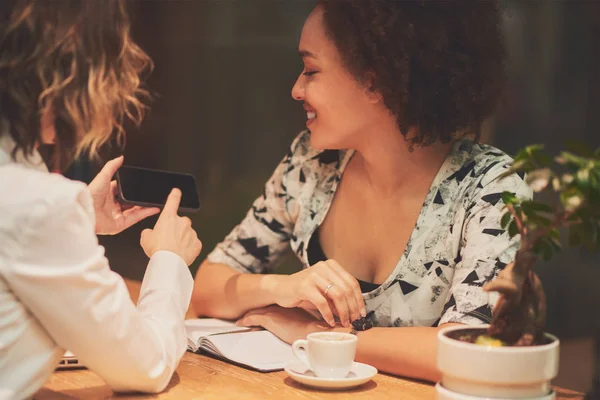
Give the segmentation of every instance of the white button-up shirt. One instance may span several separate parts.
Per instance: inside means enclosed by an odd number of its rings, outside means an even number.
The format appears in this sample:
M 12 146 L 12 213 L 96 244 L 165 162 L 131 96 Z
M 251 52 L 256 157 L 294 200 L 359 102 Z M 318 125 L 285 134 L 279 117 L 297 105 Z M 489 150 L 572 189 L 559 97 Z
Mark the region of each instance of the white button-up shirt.
M 31 396 L 45 383 L 67 349 L 75 353 L 86 366 L 104 379 L 114 391 L 159 392 L 165 388 L 185 351 L 187 342 L 184 325 L 184 318 L 191 296 L 193 280 L 185 262 L 173 252 L 159 251 L 150 259 L 143 282 L 137 307 L 131 300 L 123 279 L 111 269 L 95 234 L 95 219 L 92 200 L 86 185 L 49 173 L 37 152 L 27 159 L 19 154 L 15 163 L 10 156 L 14 143 L 6 134 L 0 137 L 0 398 L 22 398 Z

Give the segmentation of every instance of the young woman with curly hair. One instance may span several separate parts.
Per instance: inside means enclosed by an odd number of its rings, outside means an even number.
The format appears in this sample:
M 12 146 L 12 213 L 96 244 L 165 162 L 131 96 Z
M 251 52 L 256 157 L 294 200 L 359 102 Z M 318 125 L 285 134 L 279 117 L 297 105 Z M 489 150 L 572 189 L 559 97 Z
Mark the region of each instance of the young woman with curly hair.
M 89 186 L 49 173 L 37 149 L 44 144 L 55 144 L 51 170 L 62 170 L 79 154 L 95 155 L 99 146 L 114 134 L 123 135 L 121 122 L 126 115 L 139 123 L 143 106 L 138 97 L 142 93 L 139 74 L 150 65 L 150 58 L 131 40 L 128 18 L 123 0 L 3 0 L 0 4 L 0 360 L 0 398 L 29 398 L 43 385 L 67 349 L 75 353 L 82 363 L 103 378 L 113 390 L 158 392 L 166 387 L 187 345 L 183 322 L 192 292 L 193 280 L 187 267 L 200 252 L 201 245 L 188 219 L 176 216 L 181 192 L 174 190 L 154 229 L 143 232 L 141 245 L 150 259 L 137 306 L 132 302 L 123 279 L 111 270 L 95 234 L 115 234 L 159 210 L 138 208 L 122 210 L 115 200 L 115 183 L 110 180 L 123 161 L 122 157 L 109 161 Z
M 346 0 L 322 0 L 306 20 L 298 47 L 305 67 L 292 89 L 292 97 L 304 104 L 308 130 L 299 135 L 242 222 L 209 254 L 197 273 L 192 301 L 199 314 L 234 319 L 243 326 L 261 325 L 289 343 L 314 331 L 374 328 L 358 332 L 357 361 L 368 363 L 387 373 L 436 381 L 436 331 L 451 324 L 480 324 L 490 321 L 492 301 L 481 287 L 513 259 L 518 245 L 501 227 L 502 191 L 509 190 L 520 196 L 531 196 L 526 184 L 516 175 L 500 179 L 512 159 L 500 150 L 477 142 L 481 123 L 493 113 L 502 87 L 504 55 L 499 13 L 494 2 L 473 0 L 440 1 Z M 305 267 L 292 275 L 271 274 L 283 254 L 290 246 Z

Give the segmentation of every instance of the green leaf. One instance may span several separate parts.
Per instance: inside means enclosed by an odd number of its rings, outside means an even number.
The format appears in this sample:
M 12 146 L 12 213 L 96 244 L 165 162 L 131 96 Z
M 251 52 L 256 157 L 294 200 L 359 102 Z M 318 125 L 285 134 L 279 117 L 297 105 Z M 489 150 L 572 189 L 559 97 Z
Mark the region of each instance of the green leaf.
M 539 192 L 548 186 L 549 183 L 553 176 L 552 171 L 548 168 L 538 169 L 534 170 L 527 174 L 525 180 L 529 187 L 535 192 Z
M 527 173 L 535 169 L 536 165 L 532 162 L 527 160 L 515 160 L 512 164 L 504 173 L 499 176 L 502 178 L 512 175 L 519 172 L 523 172 Z
M 511 238 L 519 234 L 518 228 L 516 223 L 513 218 L 508 227 L 508 231 L 509 235 Z
M 563 174 L 561 178 L 562 182 L 567 185 L 572 183 L 574 180 L 574 178 L 572 174 L 570 174 L 566 173 L 568 174 Z
M 510 164 L 510 169 L 514 171 L 519 170 L 529 164 L 531 163 L 526 159 L 519 159 L 515 158 L 515 159 L 511 165 Z
M 530 223 L 536 224 L 538 226 L 542 226 L 546 227 L 550 225 L 551 225 L 552 221 L 546 217 L 535 214 L 529 214 L 527 217 Z
M 553 252 L 553 247 L 551 243 L 545 238 L 541 238 L 536 241 L 536 242 L 533 248 L 534 253 L 535 253 L 547 261 L 548 260 L 552 257 L 554 250 Z
M 554 228 L 548 233 L 547 237 L 549 242 L 552 246 L 555 252 L 557 252 L 561 250 L 562 249 L 562 245 L 560 241 L 560 233 L 558 229 Z
M 535 169 L 535 166 L 531 163 L 525 163 L 518 166 L 514 165 L 510 167 L 498 177 L 500 180 L 513 175 L 520 172 L 524 172 L 526 174 L 531 171 Z
M 544 145 L 533 145 L 527 146 L 520 150 L 514 158 L 514 161 L 512 166 L 512 170 L 527 171 L 542 167 L 546 167 L 552 164 L 553 159 L 542 151 L 544 147 Z
M 578 181 L 582 184 L 586 186 L 587 186 L 588 183 L 590 178 L 590 170 L 586 168 L 585 168 L 578 170 L 576 176 Z
M 537 228 L 537 226 L 549 226 L 552 221 L 547 215 L 552 211 L 552 208 L 542 203 L 538 203 L 533 201 L 525 201 L 521 203 L 521 207 L 525 216 L 525 220 L 527 224 L 535 224 Z M 534 229 L 531 226 L 530 229 Z
M 520 150 L 514 158 L 515 162 L 523 161 L 528 162 L 532 161 L 533 157 L 533 155 L 537 152 L 541 151 L 543 149 L 543 145 L 531 145 L 525 147 Z
M 571 211 L 581 207 L 585 200 L 583 193 L 576 187 L 572 187 L 560 193 L 560 198 L 561 202 L 566 209 Z
M 600 146 L 597 150 L 596 148 L 595 155 L 595 157 L 598 158 L 600 158 Z
M 544 147 L 544 145 L 540 144 L 534 144 L 532 145 L 526 146 L 524 149 L 525 153 L 531 156 L 542 151 Z
M 515 194 L 515 193 L 510 192 L 508 191 L 504 191 L 502 194 L 502 199 L 505 204 L 517 204 L 519 201 Z
M 524 148 L 523 148 L 519 150 L 519 151 L 514 157 L 513 165 L 517 162 L 521 161 L 525 161 L 528 157 L 528 155 Z
M 525 201 L 521 204 L 523 208 L 527 207 L 535 211 L 551 213 L 554 211 L 552 207 L 544 203 L 543 203 L 530 200 L 529 201 Z
M 577 156 L 571 153 L 567 152 L 561 152 L 559 156 L 555 159 L 559 164 L 564 165 L 570 165 L 579 168 L 583 167 L 588 161 L 588 159 L 583 157 Z
M 502 228 L 505 229 L 507 229 L 506 228 L 511 220 L 512 220 L 512 215 L 510 212 L 506 212 L 502 217 L 500 223 Z
M 558 177 L 554 177 L 552 180 L 552 186 L 554 191 L 557 192 L 561 190 L 561 182 L 559 178 Z
M 539 152 L 534 155 L 534 159 L 537 164 L 544 167 L 548 167 L 552 164 L 553 160 L 554 159 L 550 156 L 544 153 Z
M 549 167 L 552 163 L 552 158 L 543 152 L 544 146 L 540 144 L 534 144 L 530 146 L 527 146 L 520 150 L 515 159 L 513 164 L 513 168 L 522 171 L 526 171 L 534 169 L 541 167 Z

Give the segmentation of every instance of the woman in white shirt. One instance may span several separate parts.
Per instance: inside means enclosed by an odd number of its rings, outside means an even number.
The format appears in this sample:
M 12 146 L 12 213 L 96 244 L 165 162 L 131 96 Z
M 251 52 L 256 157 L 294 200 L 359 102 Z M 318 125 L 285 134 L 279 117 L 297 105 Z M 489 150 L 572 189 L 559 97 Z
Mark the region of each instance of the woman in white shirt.
M 67 349 L 75 353 L 85 365 L 103 378 L 113 390 L 159 392 L 165 388 L 186 349 L 184 318 L 190 299 L 193 281 L 188 267 L 200 252 L 201 244 L 188 219 L 176 216 L 181 192 L 173 190 L 155 228 L 143 231 L 141 244 L 150 259 L 137 306 L 132 303 L 123 279 L 110 269 L 95 234 L 114 234 L 160 210 L 137 208 L 123 211 L 115 201 L 113 175 L 122 163 L 122 157 L 109 162 L 89 186 L 49 173 L 37 150 L 40 144 L 55 143 L 55 150 L 51 170 L 63 170 L 83 149 L 93 156 L 98 146 L 108 139 L 113 131 L 122 134 L 121 121 L 124 114 L 139 122 L 143 107 L 136 97 L 141 93 L 139 75 L 151 63 L 146 54 L 130 40 L 128 16 L 121 0 L 76 0 L 65 2 L 3 0 L 0 4 L 0 200 L 0 398 L 22 398 L 32 396 L 46 381 Z

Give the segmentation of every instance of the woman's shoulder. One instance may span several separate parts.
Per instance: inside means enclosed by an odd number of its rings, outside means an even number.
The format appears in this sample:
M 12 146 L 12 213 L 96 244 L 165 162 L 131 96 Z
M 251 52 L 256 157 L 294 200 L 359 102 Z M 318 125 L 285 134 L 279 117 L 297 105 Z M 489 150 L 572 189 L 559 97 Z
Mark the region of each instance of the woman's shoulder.
M 451 170 L 446 180 L 457 182 L 460 186 L 464 186 L 467 191 L 474 195 L 478 193 L 485 193 L 491 190 L 507 190 L 523 196 L 531 196 L 531 191 L 524 179 L 524 174 L 517 173 L 506 175 L 507 171 L 513 163 L 513 158 L 505 152 L 491 145 L 478 143 L 465 139 L 457 143 L 451 162 Z
M 4 166 L 0 172 L 0 192 L 8 194 L 0 198 L 0 213 L 5 220 L 12 220 L 16 223 L 37 223 L 33 220 L 45 219 L 49 215 L 64 214 L 76 209 L 77 204 L 82 206 L 87 214 L 93 219 L 93 204 L 86 185 L 81 182 L 70 180 L 58 174 L 30 169 L 17 164 Z
M 478 143 L 468 139 L 459 140 L 454 146 L 450 158 L 448 167 L 452 173 L 449 177 L 450 179 L 455 178 L 460 182 L 465 181 L 469 182 L 475 180 L 479 181 L 483 178 L 487 180 L 503 173 L 509 168 L 513 161 L 512 157 L 503 151 L 491 145 Z

